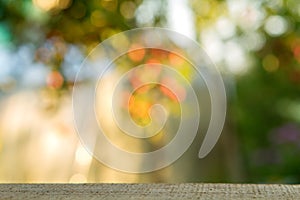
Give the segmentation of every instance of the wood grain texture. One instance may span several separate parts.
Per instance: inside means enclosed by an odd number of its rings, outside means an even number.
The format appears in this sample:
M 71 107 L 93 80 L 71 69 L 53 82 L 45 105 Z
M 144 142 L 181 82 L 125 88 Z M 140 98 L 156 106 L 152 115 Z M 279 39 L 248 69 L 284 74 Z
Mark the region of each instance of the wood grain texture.
M 18 199 L 22 200 L 33 199 L 40 199 L 44 200 L 55 199 L 300 199 L 300 185 L 268 185 L 246 184 L 193 184 L 190 183 L 186 184 L 0 184 L 0 199 Z

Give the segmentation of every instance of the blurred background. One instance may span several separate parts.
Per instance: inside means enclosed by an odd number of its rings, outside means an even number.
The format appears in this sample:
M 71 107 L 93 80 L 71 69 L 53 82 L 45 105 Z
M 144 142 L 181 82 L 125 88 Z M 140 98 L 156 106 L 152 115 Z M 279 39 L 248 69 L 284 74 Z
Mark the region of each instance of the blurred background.
M 183 182 L 220 182 L 265 183 L 300 183 L 300 4 L 298 0 L 143 0 L 15 0 L 0 0 L 0 182 Z M 165 27 L 179 32 L 199 42 L 205 50 L 222 74 L 226 86 L 228 103 L 226 123 L 220 139 L 211 153 L 205 158 L 200 160 L 197 156 L 201 142 L 194 142 L 185 154 L 171 166 L 155 172 L 142 174 L 128 174 L 110 169 L 91 157 L 80 143 L 74 128 L 72 109 L 72 88 L 82 61 L 97 44 L 114 34 L 134 28 L 148 26 Z M 132 109 L 132 116 L 143 125 L 148 119 L 141 113 Z M 140 61 L 141 51 L 128 56 L 124 62 L 133 62 Z M 174 65 L 182 62 L 173 56 L 161 56 Z M 160 146 L 154 138 L 148 145 L 156 147 Z M 172 99 L 168 91 L 162 89 L 162 94 Z M 145 108 L 143 101 L 137 109 Z M 163 51 L 155 54 L 164 55 Z

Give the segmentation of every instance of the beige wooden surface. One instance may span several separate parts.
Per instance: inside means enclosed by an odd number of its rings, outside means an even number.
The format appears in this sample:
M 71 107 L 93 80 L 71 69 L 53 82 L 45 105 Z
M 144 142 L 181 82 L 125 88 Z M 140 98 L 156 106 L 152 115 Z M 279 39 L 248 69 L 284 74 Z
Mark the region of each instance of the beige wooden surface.
M 0 184 L 0 199 L 71 199 L 254 199 L 300 199 L 300 185 L 261 185 L 239 184 Z

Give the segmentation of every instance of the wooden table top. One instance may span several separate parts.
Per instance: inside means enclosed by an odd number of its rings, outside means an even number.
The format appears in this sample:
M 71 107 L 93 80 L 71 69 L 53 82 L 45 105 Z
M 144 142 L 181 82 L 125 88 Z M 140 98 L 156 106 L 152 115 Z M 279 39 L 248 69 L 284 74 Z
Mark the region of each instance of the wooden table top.
M 0 184 L 0 199 L 20 199 L 24 200 L 29 199 L 42 199 L 46 200 L 51 199 L 201 199 L 272 199 L 300 199 L 300 185 L 274 185 L 252 184 L 213 184 L 191 183 L 184 183 L 182 184 Z

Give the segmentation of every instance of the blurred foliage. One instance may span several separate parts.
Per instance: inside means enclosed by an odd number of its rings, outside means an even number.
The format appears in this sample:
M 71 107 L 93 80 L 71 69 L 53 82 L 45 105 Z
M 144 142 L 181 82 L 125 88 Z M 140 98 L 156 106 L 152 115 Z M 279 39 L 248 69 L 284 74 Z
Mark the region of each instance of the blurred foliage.
M 238 136 L 240 148 L 246 173 L 245 182 L 266 182 L 299 183 L 300 179 L 300 38 L 300 4 L 298 0 L 250 1 L 190 0 L 190 4 L 194 14 L 197 39 L 201 41 L 206 30 L 215 27 L 212 32 L 217 32 L 223 45 L 239 47 L 245 57 L 246 63 L 241 63 L 240 67 L 251 66 L 241 73 L 236 73 L 230 70 L 239 57 L 228 61 L 230 50 L 221 52 L 225 58 L 217 61 L 225 76 L 234 76 L 235 84 L 235 89 L 229 92 L 230 96 L 228 112 L 228 122 Z M 84 54 L 88 54 L 95 45 L 116 33 L 137 27 L 148 26 L 159 26 L 165 21 L 165 1 L 156 1 L 156 6 L 151 12 L 142 6 L 144 2 L 153 7 L 153 1 L 131 0 L 72 0 L 49 1 L 29 0 L 18 1 L 8 0 L 0 0 L 0 45 L 13 50 L 25 43 L 33 44 L 35 62 L 43 63 L 50 69 L 47 75 L 47 87 L 52 91 L 58 91 L 71 88 L 74 80 L 66 78 L 66 73 L 63 68 L 64 59 L 70 45 L 77 45 Z M 6 91 L 0 87 L 0 91 Z M 135 14 L 140 14 L 139 18 Z
M 143 6 L 141 0 L 93 0 L 89 1 L 79 0 L 52 0 L 48 1 L 38 0 L 26 0 L 22 1 L 4 0 L 0 0 L 0 37 L 1 45 L 14 49 L 23 44 L 29 44 L 34 45 L 35 57 L 35 61 L 43 63 L 50 67 L 53 73 L 49 74 L 47 83 L 50 88 L 55 89 L 62 89 L 67 88 L 74 83 L 68 81 L 62 65 L 70 44 L 77 45 L 85 56 L 100 42 L 113 35 L 119 32 L 141 26 L 150 26 L 159 25 L 163 19 L 162 14 L 164 7 L 164 1 L 157 2 L 156 8 L 150 8 Z M 134 13 L 140 13 L 142 20 L 138 21 Z M 72 66 L 64 66 L 65 69 Z
M 2 25 L 8 28 L 9 33 L 15 43 L 26 42 L 34 42 L 40 37 L 44 36 L 48 38 L 56 35 L 60 36 L 67 42 L 89 45 L 99 42 L 118 32 L 130 29 L 138 26 L 135 14 L 142 2 L 141 0 L 93 0 L 89 1 L 79 0 L 61 0 L 57 1 L 27 0 L 22 1 L 0 0 L 0 14 Z M 161 5 L 157 13 L 149 13 L 150 16 L 143 23 L 150 25 L 156 25 L 160 23 L 161 18 L 161 12 L 163 12 L 163 0 L 156 3 Z
M 245 1 L 241 2 L 235 1 L 218 1 L 190 1 L 196 15 L 198 32 L 199 34 L 204 26 L 211 26 L 218 23 L 218 19 L 224 16 L 234 22 L 235 32 L 228 38 L 223 39 L 224 43 L 235 40 L 243 46 L 243 38 L 252 33 L 259 34 L 263 41 L 263 45 L 258 48 L 250 48 L 246 45 L 242 48 L 251 59 L 252 65 L 245 74 L 236 74 L 236 93 L 229 106 L 228 115 L 234 126 L 239 139 L 244 162 L 247 172 L 247 181 L 256 182 L 271 182 L 300 183 L 300 177 L 300 106 L 300 22 L 299 2 L 294 0 L 260 1 Z M 255 45 L 259 37 L 250 42 Z M 229 63 L 224 62 L 218 64 L 223 66 Z M 203 8 L 208 10 L 203 12 Z
M 287 5 L 288 1 L 284 1 L 281 7 L 275 8 L 269 7 L 267 2 L 264 3 L 267 15 L 280 15 L 286 18 L 289 23 L 289 30 L 279 37 L 274 37 L 264 32 L 266 39 L 265 45 L 260 50 L 253 52 L 256 65 L 246 76 L 239 77 L 237 81 L 237 103 L 233 104 L 237 127 L 237 131 L 242 139 L 241 142 L 246 155 L 245 160 L 248 164 L 251 181 L 300 183 L 300 147 L 299 110 L 287 111 L 291 109 L 292 103 L 300 104 L 300 67 L 299 56 L 296 51 L 299 46 L 300 32 L 299 13 L 295 13 Z M 288 139 L 291 134 L 295 135 L 291 142 Z M 287 124 L 292 124 L 292 128 L 288 128 Z

